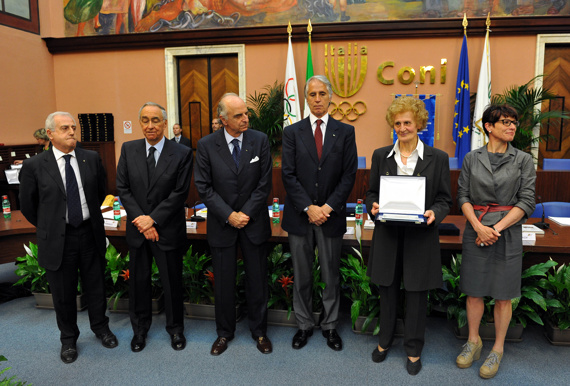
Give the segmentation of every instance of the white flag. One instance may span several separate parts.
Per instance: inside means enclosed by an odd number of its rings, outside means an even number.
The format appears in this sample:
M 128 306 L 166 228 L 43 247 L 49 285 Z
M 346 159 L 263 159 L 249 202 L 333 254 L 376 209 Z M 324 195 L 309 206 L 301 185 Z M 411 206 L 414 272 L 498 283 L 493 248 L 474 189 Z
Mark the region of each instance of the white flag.
M 485 133 L 482 126 L 482 116 L 485 109 L 490 103 L 491 95 L 491 66 L 490 55 L 489 34 L 489 30 L 487 29 L 481 65 L 474 113 L 473 118 L 471 141 L 471 149 L 478 149 L 486 143 L 485 137 Z
M 291 41 L 291 37 L 289 35 L 288 44 L 288 49 L 284 90 L 284 118 L 283 127 L 293 124 L 301 119 L 297 81 L 296 73 Z

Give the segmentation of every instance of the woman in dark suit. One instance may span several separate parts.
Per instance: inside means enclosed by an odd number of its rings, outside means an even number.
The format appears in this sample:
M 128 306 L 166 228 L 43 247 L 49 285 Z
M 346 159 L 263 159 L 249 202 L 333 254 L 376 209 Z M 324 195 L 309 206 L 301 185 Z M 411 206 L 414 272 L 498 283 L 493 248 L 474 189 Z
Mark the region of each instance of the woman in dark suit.
M 420 357 L 424 342 L 428 290 L 442 285 L 438 224 L 445 218 L 451 207 L 449 160 L 445 152 L 428 146 L 422 143 L 417 134 L 427 126 L 428 113 L 423 102 L 412 97 L 400 97 L 393 101 L 386 114 L 387 123 L 396 131 L 398 139 L 395 145 L 376 149 L 373 155 L 370 178 L 370 188 L 366 195 L 367 212 L 375 216 L 379 210 L 379 198 L 380 176 L 410 175 L 426 177 L 425 211 L 424 216 L 427 220 L 427 227 L 409 226 L 397 226 L 376 222 L 368 264 L 368 273 L 373 283 L 378 285 L 380 296 L 380 323 L 379 344 L 372 354 L 372 360 L 378 363 L 385 359 L 393 340 L 402 276 L 406 293 L 406 309 L 404 339 L 404 345 L 408 357 L 407 370 L 410 375 L 416 375 L 422 368 Z
M 469 368 L 473 361 L 479 359 L 483 345 L 479 333 L 479 327 L 484 311 L 484 295 L 495 298 L 494 315 L 496 338 L 492 350 L 480 370 L 481 378 L 493 378 L 496 374 L 503 355 L 504 340 L 512 315 L 511 299 L 521 296 L 522 250 L 522 225 L 535 209 L 535 185 L 536 173 L 531 155 L 514 148 L 510 143 L 514 138 L 518 123 L 518 115 L 515 109 L 507 105 L 491 105 L 483 112 L 482 123 L 489 140 L 488 145 L 472 151 L 465 156 L 458 184 L 458 204 L 467 220 L 463 237 L 463 254 L 460 287 L 467 296 L 466 308 L 469 330 L 468 341 L 455 361 L 459 368 Z

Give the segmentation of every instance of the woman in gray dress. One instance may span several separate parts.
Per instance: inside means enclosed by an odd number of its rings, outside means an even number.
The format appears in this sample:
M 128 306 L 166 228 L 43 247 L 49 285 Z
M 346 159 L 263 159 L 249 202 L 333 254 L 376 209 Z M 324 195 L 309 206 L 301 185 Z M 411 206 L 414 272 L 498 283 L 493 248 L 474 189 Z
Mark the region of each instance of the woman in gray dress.
M 491 378 L 497 373 L 503 354 L 505 336 L 512 316 L 511 299 L 519 297 L 521 292 L 522 250 L 522 225 L 535 209 L 535 183 L 536 175 L 531 155 L 514 148 L 510 143 L 514 138 L 518 123 L 518 115 L 515 109 L 507 105 L 491 105 L 483 112 L 482 123 L 489 140 L 487 145 L 472 151 L 465 156 L 458 183 L 458 204 L 467 220 L 463 240 L 463 253 L 460 288 L 467 296 L 467 315 L 469 330 L 468 341 L 455 362 L 459 368 L 469 368 L 473 361 L 479 359 L 483 345 L 478 331 L 484 310 L 484 296 L 490 296 L 495 299 L 494 316 L 496 337 L 492 350 L 480 370 L 480 377 Z

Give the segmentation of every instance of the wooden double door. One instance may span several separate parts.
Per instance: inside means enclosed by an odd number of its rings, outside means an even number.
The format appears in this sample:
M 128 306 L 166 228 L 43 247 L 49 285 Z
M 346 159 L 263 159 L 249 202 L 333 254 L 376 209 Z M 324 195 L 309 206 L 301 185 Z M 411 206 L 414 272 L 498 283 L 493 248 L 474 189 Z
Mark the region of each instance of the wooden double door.
M 211 122 L 213 118 L 218 118 L 217 109 L 220 98 L 227 92 L 239 93 L 238 57 L 236 53 L 225 55 L 197 56 L 184 56 L 178 58 L 178 79 L 180 122 L 184 136 L 190 139 L 192 143 L 192 148 L 196 149 L 198 140 L 211 133 Z

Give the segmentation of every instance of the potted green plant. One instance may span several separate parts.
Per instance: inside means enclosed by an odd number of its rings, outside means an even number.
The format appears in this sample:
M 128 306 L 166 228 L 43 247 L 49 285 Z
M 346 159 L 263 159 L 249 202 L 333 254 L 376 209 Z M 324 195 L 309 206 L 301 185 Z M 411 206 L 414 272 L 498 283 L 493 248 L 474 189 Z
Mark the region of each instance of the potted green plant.
M 215 320 L 215 299 L 214 295 L 215 279 L 212 266 L 212 258 L 204 253 L 194 253 L 191 245 L 183 257 L 183 285 L 185 293 L 185 300 L 184 304 L 186 312 L 186 317 L 195 319 L 210 320 Z M 243 297 L 244 290 L 243 281 L 245 276 L 242 260 L 238 260 L 237 264 L 236 283 L 237 298 L 236 303 L 236 321 L 242 316 Z
M 0 385 L 5 386 L 20 386 L 27 385 L 28 383 L 15 378 L 17 377 L 15 375 L 9 378 L 5 377 L 3 377 L 0 381 Z M 6 372 L 12 368 L 8 367 L 1 370 L 0 371 L 0 375 L 4 374 Z M 7 361 L 6 357 L 2 355 L 0 355 L 0 362 Z
M 518 112 L 520 125 L 516 132 L 514 140 L 510 143 L 516 148 L 531 153 L 531 148 L 539 143 L 548 139 L 548 134 L 543 134 L 535 135 L 534 131 L 535 127 L 542 129 L 543 125 L 552 119 L 566 119 L 570 118 L 569 114 L 558 110 L 550 111 L 541 111 L 542 103 L 554 100 L 557 96 L 549 90 L 541 87 L 533 87 L 535 80 L 544 75 L 538 75 L 522 86 L 512 86 L 506 89 L 503 93 L 492 96 L 491 103 L 498 104 L 502 104 L 506 103 L 512 106 Z
M 128 295 L 129 285 L 128 281 L 129 277 L 129 254 L 122 258 L 121 255 L 112 244 L 108 244 L 105 256 L 106 261 L 105 272 L 105 283 L 107 300 L 109 309 L 113 311 L 128 311 Z
M 280 163 L 282 136 L 284 117 L 284 104 L 283 83 L 276 82 L 272 85 L 266 85 L 263 92 L 257 93 L 257 91 L 247 97 L 250 126 L 252 129 L 263 132 L 268 136 L 271 153 L 274 167 L 279 167 Z
M 343 290 L 343 295 L 351 300 L 351 312 L 352 330 L 356 333 L 370 334 L 377 335 L 380 329 L 379 315 L 380 311 L 379 296 L 378 294 L 373 293 L 370 278 L 367 274 L 367 267 L 363 259 L 361 251 L 353 248 L 354 254 L 348 254 L 341 259 L 341 265 L 340 269 L 341 277 L 341 283 Z M 398 318 L 395 335 L 399 336 L 403 334 L 403 321 Z
M 534 265 L 522 272 L 521 296 L 512 300 L 513 313 L 506 339 L 508 341 L 521 341 L 523 332 L 529 321 L 542 325 L 543 323 L 539 313 L 539 309 L 546 310 L 546 299 L 540 294 L 540 278 L 545 276 L 546 271 L 551 267 L 552 263 L 547 262 Z M 448 319 L 455 321 L 454 330 L 457 339 L 467 339 L 468 333 L 466 309 L 466 295 L 462 293 L 459 287 L 461 261 L 462 257 L 459 253 L 451 262 L 450 267 L 443 266 L 442 270 L 444 283 L 447 288 L 442 300 L 447 309 Z M 493 313 L 494 300 L 489 297 L 484 297 L 485 308 L 479 331 L 482 340 L 495 340 L 494 318 Z
M 546 336 L 551 344 L 556 345 L 570 346 L 570 266 L 563 264 L 557 268 L 554 266 L 548 271 L 546 279 L 541 280 L 543 291 L 547 304 L 546 321 L 545 326 Z
M 39 265 L 38 260 L 38 246 L 30 241 L 29 246 L 23 245 L 26 252 L 26 256 L 16 257 L 17 265 L 15 274 L 21 277 L 14 285 L 15 287 L 20 285 L 28 287 L 35 299 L 36 303 L 36 308 L 45 309 L 53 309 L 53 303 L 52 294 L 50 293 L 49 286 L 44 268 Z M 86 308 L 81 291 L 81 284 L 79 279 L 78 283 L 77 308 L 80 311 Z
M 268 312 L 268 324 L 286 326 L 297 326 L 296 321 L 295 314 L 293 310 L 293 290 L 294 278 L 290 252 L 283 252 L 283 248 L 282 244 L 277 244 L 268 256 L 268 283 L 269 289 Z M 313 310 L 313 317 L 317 326 L 321 315 L 322 305 L 322 290 L 325 284 L 320 281 L 320 267 L 318 263 L 318 257 L 316 253 L 313 265 L 313 282 L 312 286 Z

